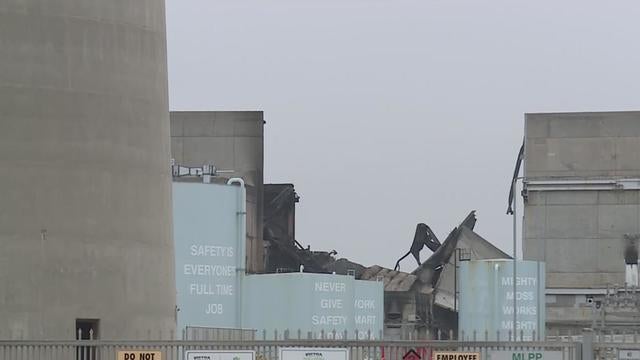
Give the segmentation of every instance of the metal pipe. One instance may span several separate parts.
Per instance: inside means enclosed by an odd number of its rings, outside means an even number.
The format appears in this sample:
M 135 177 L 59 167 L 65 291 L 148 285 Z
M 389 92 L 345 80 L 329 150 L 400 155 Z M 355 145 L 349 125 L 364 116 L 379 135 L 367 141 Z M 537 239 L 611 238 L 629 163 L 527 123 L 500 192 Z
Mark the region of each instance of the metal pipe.
M 457 263 L 458 259 L 458 250 L 457 246 L 454 250 L 454 313 L 456 317 L 456 329 L 458 333 L 457 336 L 458 336 L 458 340 L 460 340 L 460 323 L 459 318 L 460 320 L 459 312 L 457 307 L 458 287 L 458 275 L 457 277 L 458 265 Z
M 235 183 L 239 184 L 240 189 L 238 199 L 238 208 L 240 209 L 237 213 L 237 223 L 238 232 L 236 244 L 236 264 L 240 266 L 236 266 L 236 292 L 237 296 L 236 307 L 236 318 L 237 328 L 242 328 L 242 313 L 243 299 L 242 294 L 243 280 L 246 270 L 245 262 L 246 222 L 246 191 L 244 179 L 237 177 L 228 179 L 227 185 L 231 185 Z
M 513 206 L 512 210 L 513 218 L 513 325 L 514 341 L 517 336 L 516 333 L 517 311 L 517 289 L 516 285 L 517 281 L 516 261 L 517 257 L 517 215 L 516 217 L 517 209 L 516 193 L 517 187 L 517 178 L 514 178 L 512 183 L 513 199 Z

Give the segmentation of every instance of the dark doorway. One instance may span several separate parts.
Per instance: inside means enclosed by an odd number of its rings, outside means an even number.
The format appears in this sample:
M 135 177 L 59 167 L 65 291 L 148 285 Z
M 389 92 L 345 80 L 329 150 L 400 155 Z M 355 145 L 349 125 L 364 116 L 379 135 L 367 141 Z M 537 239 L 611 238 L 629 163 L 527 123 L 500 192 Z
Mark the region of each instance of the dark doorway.
M 76 340 L 83 341 L 81 340 L 89 341 L 99 339 L 99 319 L 76 319 L 75 332 L 76 330 Z M 97 359 L 96 354 L 96 347 L 93 345 L 78 345 L 76 349 L 76 360 L 93 360 Z

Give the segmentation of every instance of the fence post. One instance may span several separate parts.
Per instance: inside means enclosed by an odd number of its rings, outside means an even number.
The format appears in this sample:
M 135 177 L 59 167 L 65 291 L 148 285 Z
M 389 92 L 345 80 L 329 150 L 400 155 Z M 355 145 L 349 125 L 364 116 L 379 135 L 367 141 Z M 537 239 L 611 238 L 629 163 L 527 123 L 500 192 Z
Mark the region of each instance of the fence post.
M 576 360 L 594 360 L 593 353 L 593 346 L 594 334 L 592 329 L 584 329 L 582 334 L 581 355 L 581 359 Z

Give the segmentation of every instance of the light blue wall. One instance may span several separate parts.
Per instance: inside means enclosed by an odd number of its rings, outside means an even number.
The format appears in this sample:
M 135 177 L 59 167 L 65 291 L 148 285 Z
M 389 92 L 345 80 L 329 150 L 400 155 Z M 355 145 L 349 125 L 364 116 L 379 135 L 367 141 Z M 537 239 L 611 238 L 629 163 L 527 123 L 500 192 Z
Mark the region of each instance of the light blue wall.
M 339 337 L 346 329 L 349 338 L 354 338 L 356 329 L 360 331 L 362 337 L 370 330 L 372 338 L 378 338 L 383 328 L 383 284 L 379 282 L 354 280 L 353 276 L 324 274 L 296 273 L 251 275 L 244 278 L 245 292 L 243 311 L 243 327 L 268 330 L 268 337 L 272 338 L 275 330 L 281 334 L 286 329 L 290 330 L 292 336 L 297 336 L 298 328 L 306 339 L 307 332 L 312 332 L 319 336 L 323 330 L 328 335 L 335 330 Z
M 378 338 L 383 328 L 383 282 L 355 280 L 353 276 L 325 274 L 299 273 L 244 275 L 244 270 L 236 273 L 236 269 L 241 269 L 244 257 L 244 235 L 238 242 L 238 229 L 243 227 L 238 220 L 241 189 L 235 186 L 193 183 L 173 183 L 174 235 L 176 258 L 176 276 L 178 307 L 178 329 L 183 330 L 187 326 L 246 328 L 268 331 L 268 337 L 272 338 L 276 329 L 281 335 L 285 329 L 289 329 L 292 336 L 297 336 L 298 328 L 305 338 L 308 332 L 313 332 L 318 337 L 323 330 L 327 335 L 335 331 L 341 335 L 346 330 L 350 338 L 355 338 L 356 328 L 362 337 L 370 331 L 372 338 Z M 232 293 L 221 293 L 222 288 Z
M 464 330 L 464 338 L 471 340 L 475 329 L 478 339 L 484 339 L 486 329 L 490 340 L 496 340 L 498 330 L 502 340 L 507 339 L 509 330 L 513 329 L 513 260 L 478 260 L 461 262 L 459 273 L 460 296 L 459 313 L 459 335 L 461 339 Z M 525 339 L 532 339 L 535 330 L 536 337 L 544 338 L 545 320 L 545 268 L 544 263 L 529 261 L 517 261 L 516 283 L 517 311 L 516 329 L 519 338 L 521 329 Z
M 175 249 L 178 316 L 178 329 L 182 330 L 186 326 L 236 327 L 240 326 L 237 314 L 239 281 L 236 275 L 236 268 L 241 268 L 245 244 L 243 240 L 238 243 L 238 224 L 237 215 L 242 188 L 227 185 L 173 182 L 173 222 Z

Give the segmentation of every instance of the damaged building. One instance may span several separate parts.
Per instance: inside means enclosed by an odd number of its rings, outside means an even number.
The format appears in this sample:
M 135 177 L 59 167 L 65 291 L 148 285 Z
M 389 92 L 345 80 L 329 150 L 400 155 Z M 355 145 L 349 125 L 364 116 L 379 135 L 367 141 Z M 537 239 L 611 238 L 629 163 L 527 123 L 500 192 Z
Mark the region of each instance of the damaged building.
M 365 269 L 361 276 L 362 279 L 382 279 L 385 283 L 385 339 L 404 339 L 415 337 L 423 339 L 434 338 L 451 339 L 457 335 L 457 297 L 459 290 L 456 285 L 460 262 L 464 261 L 486 259 L 510 259 L 508 255 L 474 232 L 476 220 L 475 212 L 473 210 L 447 237 L 429 258 L 410 273 L 373 266 Z
M 267 272 L 300 271 L 301 266 L 304 272 L 331 273 L 351 275 L 360 280 L 384 281 L 384 339 L 437 338 L 447 339 L 457 334 L 457 295 L 456 279 L 460 262 L 469 260 L 511 258 L 475 232 L 476 215 L 473 211 L 456 227 L 452 230 L 442 244 L 426 224 L 418 224 L 411 249 L 401 260 L 412 254 L 419 265 L 411 272 L 399 271 L 399 260 L 395 270 L 376 265 L 367 267 L 344 258 L 336 259 L 337 251 L 316 251 L 299 243 L 295 238 L 295 204 L 300 200 L 292 184 L 266 184 L 265 189 L 265 218 L 264 237 L 267 247 L 265 263 Z M 420 251 L 425 246 L 433 252 L 424 262 L 420 262 Z
M 384 281 L 384 330 L 386 339 L 399 339 L 412 337 L 435 338 L 440 332 L 442 339 L 457 333 L 457 320 L 456 279 L 459 262 L 467 260 L 509 257 L 473 231 L 477 219 L 472 211 L 441 243 L 427 225 L 418 223 L 413 243 L 407 242 L 411 249 L 400 260 L 413 256 L 419 265 L 410 272 L 400 271 L 398 262 L 395 270 L 377 266 L 366 266 L 337 256 L 337 251 L 332 249 L 324 251 L 315 249 L 298 241 L 295 235 L 295 206 L 301 200 L 292 183 L 263 184 L 263 112 L 207 112 L 171 112 L 172 155 L 177 165 L 188 166 L 212 165 L 216 175 L 212 181 L 225 181 L 228 176 L 239 176 L 245 179 L 247 192 L 247 261 L 249 273 L 277 273 L 302 271 L 312 273 L 331 273 L 354 276 L 358 280 Z M 420 259 L 421 252 L 425 247 L 433 253 L 423 263 Z M 414 263 L 408 258 L 402 262 L 403 266 Z

